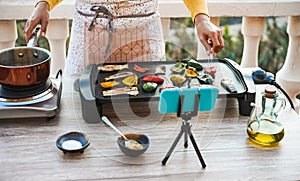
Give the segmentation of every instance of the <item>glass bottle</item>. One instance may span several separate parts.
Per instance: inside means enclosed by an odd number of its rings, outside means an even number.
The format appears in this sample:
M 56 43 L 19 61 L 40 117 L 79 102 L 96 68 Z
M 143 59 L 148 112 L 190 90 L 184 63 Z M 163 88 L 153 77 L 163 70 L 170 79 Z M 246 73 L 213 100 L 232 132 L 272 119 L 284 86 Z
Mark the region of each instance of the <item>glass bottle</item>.
M 258 111 L 259 107 L 255 106 L 250 116 L 248 123 L 247 132 L 249 136 L 250 140 L 251 140 L 259 144 L 266 145 L 275 145 L 283 139 L 284 135 L 284 128 L 281 123 L 276 119 L 280 111 L 285 107 L 286 103 L 284 99 L 279 97 L 274 86 L 267 86 L 262 94 L 261 108 L 260 112 Z

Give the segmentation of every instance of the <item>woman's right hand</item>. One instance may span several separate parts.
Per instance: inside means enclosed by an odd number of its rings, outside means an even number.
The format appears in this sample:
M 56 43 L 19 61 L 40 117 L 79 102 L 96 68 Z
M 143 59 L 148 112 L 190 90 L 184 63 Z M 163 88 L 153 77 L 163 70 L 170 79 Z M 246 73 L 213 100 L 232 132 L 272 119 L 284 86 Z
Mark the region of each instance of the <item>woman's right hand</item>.
M 211 23 L 210 19 L 207 15 L 203 14 L 198 14 L 195 18 L 195 24 L 197 31 L 198 36 L 200 41 L 204 46 L 206 49 L 208 54 L 211 52 L 214 56 L 224 47 L 224 43 L 222 35 L 222 30 L 218 27 Z
M 33 11 L 31 16 L 27 21 L 25 25 L 24 32 L 26 38 L 26 42 L 28 42 L 31 37 L 34 30 L 35 30 L 36 26 L 40 24 L 41 26 L 40 34 L 44 37 L 45 36 L 48 23 L 49 19 L 49 4 L 46 2 L 42 1 L 38 3 Z

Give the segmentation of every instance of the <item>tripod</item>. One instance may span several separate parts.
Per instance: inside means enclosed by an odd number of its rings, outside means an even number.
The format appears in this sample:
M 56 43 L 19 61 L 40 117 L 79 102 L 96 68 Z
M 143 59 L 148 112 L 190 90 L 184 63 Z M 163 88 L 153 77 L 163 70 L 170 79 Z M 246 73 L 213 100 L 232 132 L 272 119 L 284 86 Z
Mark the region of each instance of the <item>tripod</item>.
M 177 113 L 177 117 L 181 117 L 183 119 L 181 127 L 181 129 L 175 140 L 171 146 L 169 150 L 166 155 L 162 161 L 162 165 L 165 165 L 171 154 L 176 146 L 178 142 L 184 133 L 184 147 L 187 148 L 188 146 L 188 135 L 196 152 L 200 162 L 202 166 L 203 169 L 204 167 L 205 169 L 206 165 L 198 147 L 193 135 L 191 131 L 191 125 L 190 121 L 192 117 L 197 115 L 198 113 L 198 106 L 200 99 L 200 95 L 199 93 L 195 95 L 194 104 L 194 109 L 192 112 L 182 113 L 182 107 L 184 99 L 184 95 L 180 95 L 179 99 L 179 103 Z

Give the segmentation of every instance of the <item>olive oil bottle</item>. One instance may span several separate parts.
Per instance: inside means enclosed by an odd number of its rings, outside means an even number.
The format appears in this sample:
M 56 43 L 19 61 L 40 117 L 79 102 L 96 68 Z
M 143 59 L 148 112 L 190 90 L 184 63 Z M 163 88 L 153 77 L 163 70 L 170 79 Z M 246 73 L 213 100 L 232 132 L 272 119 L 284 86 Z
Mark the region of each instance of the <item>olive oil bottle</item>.
M 258 107 L 255 107 L 250 116 L 248 123 L 247 130 L 250 140 L 251 140 L 259 144 L 266 145 L 270 145 L 268 146 L 274 145 L 278 143 L 283 139 L 284 135 L 284 128 L 281 123 L 276 119 L 280 111 L 284 108 L 286 104 L 284 98 L 279 98 L 276 92 L 276 88 L 272 86 L 267 86 L 262 94 L 262 101 L 261 112 L 257 113 L 258 111 Z
M 249 125 L 248 124 L 247 132 L 251 140 L 259 144 L 266 145 L 272 145 L 276 144 L 282 140 L 284 136 L 284 129 L 282 125 L 278 122 L 275 122 L 271 120 L 265 119 L 259 122 L 256 120 L 251 121 Z

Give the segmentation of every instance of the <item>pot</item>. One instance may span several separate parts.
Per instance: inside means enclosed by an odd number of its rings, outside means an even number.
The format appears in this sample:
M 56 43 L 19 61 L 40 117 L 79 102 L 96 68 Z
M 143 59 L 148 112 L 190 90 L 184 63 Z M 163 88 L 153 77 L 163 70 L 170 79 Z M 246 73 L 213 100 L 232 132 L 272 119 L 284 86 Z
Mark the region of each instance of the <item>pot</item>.
M 44 83 L 46 82 L 50 74 L 50 62 L 51 58 L 50 53 L 48 50 L 42 48 L 30 46 L 26 46 L 22 47 L 17 47 L 5 49 L 0 51 L 0 84 L 5 86 L 12 87 L 22 87 L 33 86 Z M 36 39 L 36 36 L 32 37 Z M 34 39 L 33 42 L 37 42 Z

